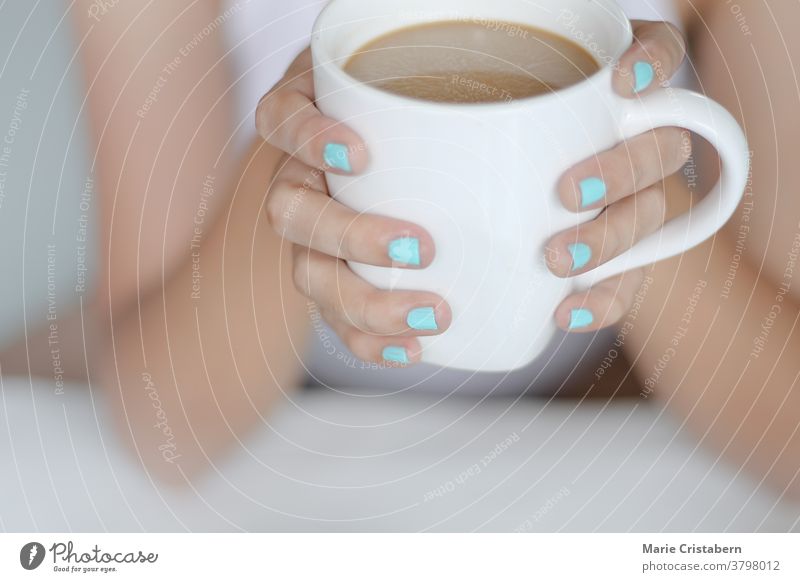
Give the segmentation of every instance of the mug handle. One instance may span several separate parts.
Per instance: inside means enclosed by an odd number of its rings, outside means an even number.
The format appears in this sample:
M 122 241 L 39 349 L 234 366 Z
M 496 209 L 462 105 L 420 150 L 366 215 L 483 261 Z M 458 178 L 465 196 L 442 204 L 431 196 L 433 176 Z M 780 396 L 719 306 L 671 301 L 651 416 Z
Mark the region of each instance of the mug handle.
M 730 113 L 722 106 L 709 98 L 689 90 L 677 89 L 665 89 L 636 100 L 614 96 L 622 102 L 620 124 L 623 139 L 628 139 L 656 128 L 674 126 L 691 130 L 708 140 L 718 151 L 722 164 L 720 179 L 707 196 L 686 213 L 668 222 L 658 231 L 643 239 L 629 250 L 591 271 L 573 278 L 576 288 L 585 289 L 607 278 L 675 256 L 700 244 L 722 228 L 738 207 L 746 186 L 750 162 L 748 145 L 742 129 Z

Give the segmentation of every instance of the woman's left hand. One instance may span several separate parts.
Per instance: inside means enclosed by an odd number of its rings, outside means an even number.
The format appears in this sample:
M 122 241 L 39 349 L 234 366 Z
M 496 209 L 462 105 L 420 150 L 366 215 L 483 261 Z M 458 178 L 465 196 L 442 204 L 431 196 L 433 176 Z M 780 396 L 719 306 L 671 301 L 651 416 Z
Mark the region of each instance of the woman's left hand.
M 565 173 L 557 187 L 564 207 L 575 212 L 604 209 L 596 219 L 556 235 L 549 241 L 546 261 L 551 271 L 559 277 L 570 277 L 587 272 L 626 251 L 644 237 L 660 229 L 665 219 L 665 196 L 663 180 L 683 167 L 691 155 L 691 144 L 688 131 L 675 127 L 657 129 L 633 138 L 578 164 Z M 666 22 L 632 21 L 636 41 L 621 58 L 613 77 L 613 89 L 623 97 L 635 99 L 654 91 L 676 73 L 685 56 L 685 41 L 677 28 Z M 640 269 L 601 282 L 589 290 L 569 297 L 556 310 L 556 322 L 566 331 L 587 332 L 612 325 L 622 319 L 631 307 L 645 271 Z

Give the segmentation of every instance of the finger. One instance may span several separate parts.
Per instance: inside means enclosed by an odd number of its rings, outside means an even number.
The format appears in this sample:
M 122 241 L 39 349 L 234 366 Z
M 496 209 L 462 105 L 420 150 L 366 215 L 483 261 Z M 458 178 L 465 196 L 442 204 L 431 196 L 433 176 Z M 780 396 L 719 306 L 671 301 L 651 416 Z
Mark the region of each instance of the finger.
M 663 187 L 659 185 L 644 190 L 626 198 L 610 206 L 594 220 L 556 235 L 548 242 L 546 257 L 547 263 L 551 271 L 558 276 L 565 277 L 573 276 L 590 270 L 627 251 L 643 238 L 661 228 L 665 219 L 666 202 Z
M 557 309 L 555 315 L 557 325 L 563 330 L 573 332 L 591 332 L 613 325 L 618 322 L 627 314 L 634 302 L 635 297 L 644 279 L 644 269 L 637 269 L 616 277 L 603 281 L 587 291 L 573 295 L 564 300 Z
M 397 337 L 425 336 L 438 335 L 449 327 L 452 319 L 449 307 L 439 295 L 418 291 L 390 291 L 377 289 L 353 273 L 344 262 L 318 252 L 294 245 L 294 282 L 299 291 L 316 302 L 327 315 L 329 321 L 342 323 L 367 334 Z
M 426 268 L 435 256 L 435 247 L 432 237 L 422 228 L 410 222 L 372 214 L 358 213 L 334 200 L 324 192 L 316 189 L 321 186 L 320 171 L 308 167 L 293 159 L 288 159 L 270 189 L 266 203 L 267 219 L 274 230 L 284 238 L 294 243 L 333 257 L 377 266 L 407 268 Z
M 329 321 L 327 313 L 322 312 L 323 317 L 329 322 L 333 330 L 345 344 L 353 355 L 365 362 L 384 364 L 388 367 L 406 367 L 421 362 L 422 349 L 418 340 L 413 337 L 385 337 L 368 334 L 361 331 L 340 321 Z
M 686 43 L 680 30 L 672 24 L 667 22 L 632 21 L 636 41 L 620 59 L 618 68 L 613 77 L 613 86 L 616 92 L 625 97 L 634 97 L 651 91 L 671 78 L 679 68 L 686 54 Z
M 282 81 L 261 99 L 256 110 L 256 126 L 260 135 L 271 144 L 310 166 L 341 174 L 359 173 L 366 168 L 368 157 L 362 139 L 345 125 L 322 115 L 314 104 L 313 70 L 310 50 L 305 50 L 289 69 Z
M 558 184 L 559 196 L 565 207 L 576 212 L 601 208 L 660 182 L 666 177 L 680 170 L 691 157 L 692 150 L 691 133 L 687 130 L 675 127 L 668 127 L 654 130 L 635 137 L 576 165 L 563 175 Z

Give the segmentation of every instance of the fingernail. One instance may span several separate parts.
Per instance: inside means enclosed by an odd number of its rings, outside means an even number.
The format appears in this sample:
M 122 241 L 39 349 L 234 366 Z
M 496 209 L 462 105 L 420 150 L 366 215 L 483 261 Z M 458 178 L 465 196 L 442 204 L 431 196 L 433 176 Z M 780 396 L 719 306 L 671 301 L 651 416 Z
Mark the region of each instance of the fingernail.
M 581 308 L 582 309 L 573 309 L 571 312 L 571 317 L 569 326 L 569 330 L 573 330 L 588 327 L 594 322 L 594 318 L 592 314 L 589 310 Z
M 634 91 L 638 93 L 650 86 L 654 78 L 654 70 L 652 65 L 645 61 L 639 61 L 634 64 L 633 68 L 635 83 Z
M 403 364 L 409 364 L 410 362 L 407 352 L 403 347 L 389 346 L 383 349 L 382 355 L 383 359 L 388 362 L 393 362 Z
M 576 243 L 568 245 L 568 248 L 573 260 L 571 271 L 579 270 L 588 264 L 592 256 L 592 252 L 590 247 L 583 243 Z
M 420 266 L 420 256 L 419 239 L 410 237 L 403 237 L 389 242 L 388 253 L 391 260 L 397 262 L 415 266 Z
M 435 312 L 433 308 L 427 307 L 425 308 L 420 308 L 414 309 L 407 315 L 407 323 L 409 327 L 416 330 L 429 331 L 438 330 L 438 325 L 435 318 Z
M 324 160 L 327 165 L 333 168 L 341 170 L 349 173 L 353 171 L 349 160 L 349 154 L 348 149 L 345 145 L 336 143 L 330 143 L 325 146 L 324 153 Z
M 594 204 L 605 197 L 607 193 L 607 188 L 605 183 L 601 178 L 591 177 L 580 182 L 579 186 L 581 191 L 581 203 L 583 207 L 586 207 Z

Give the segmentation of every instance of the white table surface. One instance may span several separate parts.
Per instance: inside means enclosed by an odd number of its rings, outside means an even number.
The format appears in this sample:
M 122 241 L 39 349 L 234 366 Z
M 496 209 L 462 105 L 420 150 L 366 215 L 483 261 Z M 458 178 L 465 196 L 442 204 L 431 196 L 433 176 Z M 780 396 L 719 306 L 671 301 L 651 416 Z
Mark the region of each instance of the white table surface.
M 521 399 L 476 399 L 404 394 L 378 398 L 319 390 L 298 393 L 271 416 L 270 425 L 262 427 L 193 492 L 159 491 L 121 448 L 112 430 L 104 425 L 104 403 L 81 385 L 68 386 L 63 397 L 24 378 L 4 378 L 0 414 L 0 530 L 11 531 L 512 531 L 520 527 L 533 531 L 800 531 L 800 507 L 780 502 L 775 493 L 736 470 L 681 431 L 678 422 L 644 401 L 606 403 Z M 491 459 L 484 459 L 503 440 L 511 444 Z

